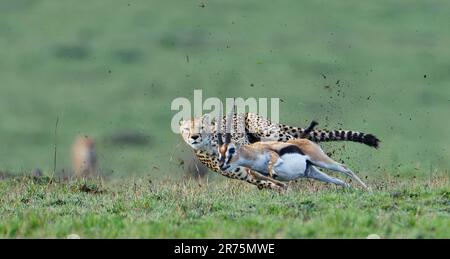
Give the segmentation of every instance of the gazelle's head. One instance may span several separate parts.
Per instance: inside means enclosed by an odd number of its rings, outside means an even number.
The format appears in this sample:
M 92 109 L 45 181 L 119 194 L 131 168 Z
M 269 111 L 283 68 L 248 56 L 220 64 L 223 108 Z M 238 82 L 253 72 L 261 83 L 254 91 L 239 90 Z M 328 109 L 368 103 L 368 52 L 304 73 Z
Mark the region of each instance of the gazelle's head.
M 219 167 L 223 172 L 231 168 L 232 163 L 238 160 L 239 156 L 239 151 L 235 144 L 231 142 L 231 132 L 233 117 L 234 112 L 235 114 L 235 106 L 227 117 L 226 119 L 225 132 L 224 139 L 222 132 L 221 120 L 217 120 L 216 127 L 218 142 L 219 163 Z
M 228 144 L 224 144 L 221 149 L 220 147 L 219 150 L 219 168 L 223 171 L 225 171 L 229 169 L 233 163 L 239 159 L 239 153 L 237 148 L 234 143 L 230 143 Z

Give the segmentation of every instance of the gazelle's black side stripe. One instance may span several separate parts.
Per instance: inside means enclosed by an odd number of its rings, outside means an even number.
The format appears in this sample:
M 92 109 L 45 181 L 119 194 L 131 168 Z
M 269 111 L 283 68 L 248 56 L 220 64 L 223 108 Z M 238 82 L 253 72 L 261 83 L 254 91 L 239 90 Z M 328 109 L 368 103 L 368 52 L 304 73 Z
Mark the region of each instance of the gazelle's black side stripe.
M 281 156 L 283 156 L 285 154 L 293 153 L 297 153 L 303 155 L 304 155 L 304 152 L 298 147 L 294 145 L 290 145 L 288 146 L 283 148 L 277 153 Z

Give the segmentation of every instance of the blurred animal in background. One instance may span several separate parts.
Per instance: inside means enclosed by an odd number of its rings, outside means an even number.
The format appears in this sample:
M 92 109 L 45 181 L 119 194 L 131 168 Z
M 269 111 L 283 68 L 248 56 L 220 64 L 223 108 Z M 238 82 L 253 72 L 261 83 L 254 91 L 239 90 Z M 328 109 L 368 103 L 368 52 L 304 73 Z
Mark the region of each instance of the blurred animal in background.
M 74 174 L 77 177 L 82 178 L 93 177 L 98 175 L 97 166 L 97 154 L 95 146 L 95 143 L 93 139 L 87 136 L 77 136 L 72 146 L 72 163 Z

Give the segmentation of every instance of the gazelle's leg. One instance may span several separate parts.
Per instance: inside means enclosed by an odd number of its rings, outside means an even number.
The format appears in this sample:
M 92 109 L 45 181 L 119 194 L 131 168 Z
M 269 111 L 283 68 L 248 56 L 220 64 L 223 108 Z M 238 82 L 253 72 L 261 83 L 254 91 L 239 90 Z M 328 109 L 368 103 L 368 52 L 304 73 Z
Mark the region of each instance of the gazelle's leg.
M 297 139 L 299 140 L 294 140 L 289 142 L 296 144 L 309 158 L 308 160 L 314 165 L 319 167 L 336 171 L 340 172 L 350 177 L 354 180 L 360 184 L 366 189 L 368 189 L 364 182 L 355 174 L 350 170 L 346 166 L 339 163 L 330 158 L 320 147 L 320 146 L 310 141 L 302 139 Z
M 315 179 L 324 182 L 331 183 L 342 186 L 346 187 L 350 187 L 350 185 L 341 180 L 330 176 L 322 172 L 313 166 L 310 165 L 307 170 L 308 170 L 306 177 L 309 178 Z
M 228 172 L 224 172 L 217 168 L 216 167 L 216 171 L 226 177 L 245 181 L 249 183 L 258 187 L 258 189 L 264 189 L 266 188 L 274 190 L 286 190 L 287 186 L 286 184 L 271 178 L 270 178 L 244 167 L 237 167 Z
M 281 188 L 286 188 L 287 186 L 286 184 L 280 181 L 276 180 L 272 178 L 270 178 L 259 173 L 250 169 L 247 169 L 249 174 L 253 176 L 255 180 L 256 179 L 266 181 L 276 184 L 278 186 L 283 187 Z
M 341 172 L 345 174 L 350 177 L 356 181 L 361 185 L 367 190 L 371 190 L 370 189 L 357 175 L 348 168 L 346 166 L 337 164 L 336 167 L 336 171 Z
M 273 179 L 273 176 L 275 172 L 273 169 L 273 166 L 276 164 L 280 157 L 274 152 L 271 152 L 269 164 L 268 162 L 268 171 L 269 177 Z
M 311 163 L 319 167 L 332 170 L 335 171 L 340 172 L 348 176 L 356 181 L 360 184 L 366 189 L 369 190 L 369 189 L 365 183 L 355 174 L 349 169 L 347 167 L 336 162 L 337 163 L 327 163 L 319 161 L 311 161 Z
M 270 178 L 273 178 L 273 172 L 272 174 L 273 170 L 273 165 L 272 161 L 269 161 L 268 166 L 268 174 Z

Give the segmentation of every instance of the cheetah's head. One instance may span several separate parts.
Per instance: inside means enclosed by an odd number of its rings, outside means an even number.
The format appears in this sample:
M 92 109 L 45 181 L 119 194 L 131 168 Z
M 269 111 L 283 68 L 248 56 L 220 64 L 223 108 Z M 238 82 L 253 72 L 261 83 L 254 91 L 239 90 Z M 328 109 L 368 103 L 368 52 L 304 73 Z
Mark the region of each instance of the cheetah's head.
M 211 127 L 208 114 L 198 118 L 194 118 L 190 120 L 182 121 L 180 127 L 180 131 L 184 141 L 192 148 L 195 150 L 198 150 L 203 148 L 211 142 L 212 134 Z

